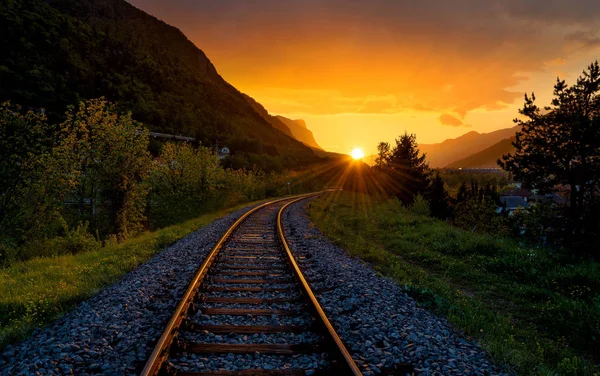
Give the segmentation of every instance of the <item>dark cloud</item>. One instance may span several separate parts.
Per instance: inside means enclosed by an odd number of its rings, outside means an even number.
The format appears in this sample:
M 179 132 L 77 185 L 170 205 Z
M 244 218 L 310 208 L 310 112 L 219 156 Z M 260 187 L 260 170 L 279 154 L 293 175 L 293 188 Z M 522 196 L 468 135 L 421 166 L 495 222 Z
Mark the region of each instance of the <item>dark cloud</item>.
M 570 42 L 574 42 L 577 46 L 585 49 L 594 48 L 600 46 L 600 38 L 597 34 L 593 33 L 589 33 L 578 31 L 566 35 L 564 39 Z
M 438 119 L 441 124 L 455 127 L 464 126 L 466 126 L 465 125 L 462 120 L 456 117 L 449 114 L 442 114 Z

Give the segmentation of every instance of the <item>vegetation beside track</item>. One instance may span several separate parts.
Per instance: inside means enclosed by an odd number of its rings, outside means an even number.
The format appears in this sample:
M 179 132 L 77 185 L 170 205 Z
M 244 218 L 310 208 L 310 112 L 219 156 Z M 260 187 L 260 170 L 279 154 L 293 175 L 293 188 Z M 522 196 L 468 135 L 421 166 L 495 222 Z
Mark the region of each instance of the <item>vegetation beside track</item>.
M 424 306 L 448 318 L 452 323 L 480 341 L 494 360 L 519 374 L 546 375 L 600 375 L 590 359 L 600 353 L 600 264 L 570 260 L 547 249 L 525 247 L 510 239 L 484 234 L 475 234 L 453 227 L 442 221 L 417 214 L 406 208 L 397 200 L 381 199 L 349 192 L 337 192 L 321 196 L 309 206 L 309 215 L 318 228 L 336 244 L 373 265 L 377 271 L 396 280 L 407 292 Z
M 139 266 L 159 251 L 196 230 L 234 211 L 252 204 L 247 203 L 205 214 L 196 218 L 155 231 L 147 232 L 118 244 L 109 245 L 92 251 L 54 257 L 44 257 L 15 263 L 6 269 L 0 269 L 0 349 L 9 343 L 25 338 L 36 328 L 41 327 L 58 318 L 71 310 L 80 302 L 92 296 L 105 287 L 117 281 L 123 275 Z

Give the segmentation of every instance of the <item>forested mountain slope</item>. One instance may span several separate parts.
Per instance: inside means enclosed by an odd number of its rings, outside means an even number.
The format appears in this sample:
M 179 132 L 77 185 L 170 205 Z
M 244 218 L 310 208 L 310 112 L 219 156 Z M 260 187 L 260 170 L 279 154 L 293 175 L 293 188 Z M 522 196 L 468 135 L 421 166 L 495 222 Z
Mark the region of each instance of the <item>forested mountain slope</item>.
M 50 117 L 61 117 L 67 107 L 82 99 L 104 96 L 111 101 L 118 103 L 120 109 L 131 111 L 135 119 L 144 123 L 153 131 L 193 136 L 207 146 L 214 143 L 238 145 L 242 152 L 292 156 L 297 160 L 311 160 L 316 158 L 312 150 L 283 131 L 276 129 L 252 108 L 241 93 L 223 79 L 207 57 L 177 29 L 145 13 L 122 0 L 7 0 L 0 3 L 0 101 L 10 100 L 14 103 L 33 108 L 46 108 Z

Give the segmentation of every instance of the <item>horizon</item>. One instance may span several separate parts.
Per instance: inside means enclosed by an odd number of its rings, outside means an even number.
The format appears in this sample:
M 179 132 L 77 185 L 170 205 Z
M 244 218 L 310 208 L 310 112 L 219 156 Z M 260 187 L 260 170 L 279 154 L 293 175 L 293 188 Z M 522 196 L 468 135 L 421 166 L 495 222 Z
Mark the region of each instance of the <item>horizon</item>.
M 254 98 L 272 114 L 305 121 L 319 143 L 325 150 L 347 154 L 356 147 L 362 147 L 367 155 L 375 154 L 378 141 L 391 142 L 405 131 L 416 134 L 419 144 L 437 143 L 474 131 L 485 133 L 512 127 L 525 93 L 535 92 L 540 104 L 548 105 L 557 76 L 571 83 L 598 55 L 600 40 L 597 31 L 600 4 L 588 0 L 577 3 L 530 1 L 526 3 L 466 0 L 450 4 L 440 0 L 419 4 L 381 0 L 350 5 L 338 0 L 297 2 L 262 1 L 260 5 L 233 1 L 211 1 L 191 3 L 183 0 L 164 2 L 153 0 L 130 0 L 131 4 L 181 30 L 213 63 L 222 77 L 238 89 Z

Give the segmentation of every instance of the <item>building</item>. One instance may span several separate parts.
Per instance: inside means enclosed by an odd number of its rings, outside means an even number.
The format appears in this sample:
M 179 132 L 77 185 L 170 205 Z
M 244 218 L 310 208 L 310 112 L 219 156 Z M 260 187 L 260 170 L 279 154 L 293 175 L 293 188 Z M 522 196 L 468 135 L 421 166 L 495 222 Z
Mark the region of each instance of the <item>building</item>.
M 526 197 L 514 196 L 503 195 L 499 197 L 499 199 L 503 205 L 497 209 L 498 213 L 502 212 L 502 210 L 506 210 L 506 212 L 510 215 L 521 208 L 525 208 L 530 207 Z
M 230 154 L 230 150 L 227 146 L 221 147 L 223 148 L 218 149 L 218 154 L 217 152 L 218 159 L 223 159 L 229 156 Z

